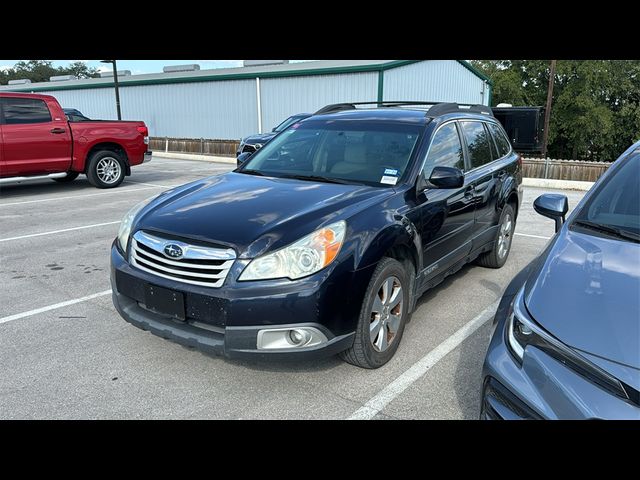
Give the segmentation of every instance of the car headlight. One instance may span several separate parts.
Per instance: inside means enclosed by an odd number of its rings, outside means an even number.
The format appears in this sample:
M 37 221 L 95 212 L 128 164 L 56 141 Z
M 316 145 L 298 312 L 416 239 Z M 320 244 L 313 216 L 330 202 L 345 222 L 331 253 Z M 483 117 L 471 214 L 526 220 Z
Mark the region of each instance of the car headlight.
M 251 261 L 239 277 L 240 281 L 253 280 L 260 280 L 280 278 L 298 279 L 313 274 L 329 265 L 337 256 L 344 240 L 346 229 L 346 222 L 340 221 L 315 231 L 295 242 L 274 252 L 258 257 Z
M 507 319 L 507 342 L 510 349 L 521 364 L 524 354 L 524 349 L 533 337 L 533 333 L 532 325 L 523 309 L 523 303 L 524 287 L 522 287 L 515 297 L 510 309 L 510 313 Z
M 137 204 L 126 213 L 121 222 L 117 238 L 119 246 L 123 252 L 127 252 L 128 241 L 135 217 L 148 203 L 158 196 L 153 196 Z

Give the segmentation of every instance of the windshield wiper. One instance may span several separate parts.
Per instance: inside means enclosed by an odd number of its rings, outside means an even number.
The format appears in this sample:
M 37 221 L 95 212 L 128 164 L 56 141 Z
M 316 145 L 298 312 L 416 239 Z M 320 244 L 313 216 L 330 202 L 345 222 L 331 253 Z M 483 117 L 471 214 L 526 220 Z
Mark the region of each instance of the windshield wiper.
M 640 235 L 633 232 L 609 225 L 596 223 L 591 221 L 578 219 L 574 221 L 574 224 L 587 228 L 598 231 L 602 232 L 621 238 L 634 241 L 636 242 L 640 242 Z
M 316 175 L 291 174 L 285 174 L 280 177 L 287 178 L 303 180 L 317 181 L 329 183 L 344 184 L 353 184 L 358 182 L 347 181 L 346 180 L 328 177 Z
M 266 176 L 264 173 L 256 170 L 250 169 L 244 169 L 242 170 L 241 170 L 237 173 L 242 173 L 259 176 Z

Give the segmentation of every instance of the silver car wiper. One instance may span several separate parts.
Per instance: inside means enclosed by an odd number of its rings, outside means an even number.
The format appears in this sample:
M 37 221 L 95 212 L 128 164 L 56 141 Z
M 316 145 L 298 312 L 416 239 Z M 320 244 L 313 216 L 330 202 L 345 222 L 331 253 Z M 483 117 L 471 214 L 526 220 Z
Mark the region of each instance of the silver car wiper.
M 335 178 L 316 175 L 292 174 L 284 174 L 280 177 L 287 178 L 303 180 L 317 181 L 329 183 L 344 184 L 358 184 L 358 182 L 349 181 L 341 179 Z

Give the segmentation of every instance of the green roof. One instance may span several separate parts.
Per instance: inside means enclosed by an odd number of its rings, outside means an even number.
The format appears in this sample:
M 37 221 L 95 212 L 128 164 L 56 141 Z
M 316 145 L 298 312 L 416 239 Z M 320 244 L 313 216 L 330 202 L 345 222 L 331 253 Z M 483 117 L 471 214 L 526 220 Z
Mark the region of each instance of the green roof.
M 420 62 L 426 60 L 382 60 L 348 61 L 321 61 L 253 67 L 207 70 L 192 72 L 162 73 L 119 77 L 119 87 L 146 85 L 204 82 L 260 78 L 269 78 L 368 72 L 380 72 Z M 106 78 L 93 78 L 60 82 L 45 82 L 15 86 L 0 86 L 0 91 L 44 92 L 48 91 L 108 88 L 115 86 L 113 80 Z M 465 60 L 456 60 L 463 66 L 481 79 L 492 85 L 492 81 L 485 75 Z

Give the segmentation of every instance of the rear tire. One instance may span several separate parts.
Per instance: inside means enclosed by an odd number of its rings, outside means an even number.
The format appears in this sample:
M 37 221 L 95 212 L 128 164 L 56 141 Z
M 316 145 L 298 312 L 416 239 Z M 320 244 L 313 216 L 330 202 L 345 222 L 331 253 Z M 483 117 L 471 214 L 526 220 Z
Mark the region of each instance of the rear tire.
M 121 155 L 113 151 L 107 150 L 101 150 L 92 154 L 88 161 L 86 173 L 89 182 L 95 187 L 103 189 L 116 187 L 121 184 L 125 176 L 126 165 Z
M 79 172 L 68 172 L 66 177 L 58 178 L 54 178 L 55 181 L 61 183 L 68 183 L 73 181 L 79 176 Z
M 371 369 L 378 368 L 385 364 L 393 357 L 400 343 L 408 315 L 410 296 L 410 281 L 409 276 L 403 264 L 394 259 L 385 257 L 378 264 L 373 274 L 365 294 L 355 334 L 354 345 L 340 354 L 341 358 L 347 362 L 359 367 Z
M 481 266 L 489 268 L 501 268 L 505 263 L 508 257 L 510 251 L 515 225 L 515 217 L 513 208 L 510 204 L 506 204 L 503 208 L 501 215 L 497 233 L 494 241 L 494 245 L 491 251 L 485 253 L 478 257 L 477 262 Z

